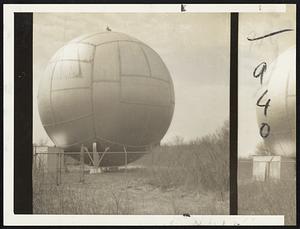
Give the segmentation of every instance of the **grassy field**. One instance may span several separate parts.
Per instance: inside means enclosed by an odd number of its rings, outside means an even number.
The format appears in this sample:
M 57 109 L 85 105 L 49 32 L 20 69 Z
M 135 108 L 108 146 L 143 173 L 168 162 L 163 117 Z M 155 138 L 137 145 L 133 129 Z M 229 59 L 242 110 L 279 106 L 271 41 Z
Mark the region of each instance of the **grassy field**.
M 62 173 L 62 181 L 60 185 L 56 186 L 56 174 L 46 174 L 40 169 L 33 169 L 33 209 L 36 214 L 167 214 L 216 215 L 229 214 L 229 135 L 228 122 L 224 126 L 211 135 L 189 142 L 185 142 L 179 137 L 172 144 L 156 147 L 148 154 L 128 166 L 127 170 L 122 169 L 112 172 L 106 172 L 99 174 L 93 174 L 85 173 L 84 178 L 84 183 L 80 183 L 79 165 L 69 165 L 69 172 Z M 294 179 L 277 182 L 254 182 L 251 176 L 252 166 L 239 169 L 239 203 L 238 212 L 242 215 L 285 215 L 285 224 L 292 225 L 296 223 L 296 187 Z
M 40 186 L 35 190 L 34 197 L 34 213 L 41 214 L 182 214 L 186 213 L 193 214 L 228 214 L 228 201 L 221 200 L 215 193 L 198 190 L 190 190 L 184 187 L 172 188 L 173 187 L 163 189 L 152 184 L 148 179 L 148 172 L 143 169 L 129 169 L 126 174 L 124 171 L 99 174 L 91 174 L 85 175 L 85 180 L 84 184 L 78 183 L 78 177 L 75 173 L 71 174 L 63 174 L 63 180 L 68 179 L 61 185 L 45 184 Z
M 224 126 L 211 135 L 188 142 L 182 142 L 179 137 L 173 144 L 153 148 L 151 153 L 130 165 L 131 169 L 99 174 L 85 174 L 84 184 L 79 182 L 79 172 L 62 173 L 62 184 L 57 186 L 55 180 L 55 174 L 46 174 L 41 170 L 33 170 L 33 208 L 35 214 L 187 214 L 216 215 L 229 214 L 229 139 L 228 122 Z
M 284 166 L 281 168 L 281 172 L 285 175 L 286 178 L 281 180 L 269 180 L 264 182 L 260 181 L 254 181 L 252 177 L 252 172 L 253 168 L 251 159 L 247 160 L 243 159 L 239 161 L 238 198 L 238 213 L 242 215 L 285 215 L 285 225 L 295 225 L 296 221 L 296 181 L 294 178 L 293 168 Z M 290 164 L 290 166 L 295 166 L 294 164 Z
M 239 214 L 244 215 L 285 215 L 285 225 L 296 225 L 296 185 L 295 180 L 291 179 L 292 180 L 284 180 L 277 182 L 255 182 L 241 183 L 239 186 L 239 201 L 238 199 L 239 207 Z

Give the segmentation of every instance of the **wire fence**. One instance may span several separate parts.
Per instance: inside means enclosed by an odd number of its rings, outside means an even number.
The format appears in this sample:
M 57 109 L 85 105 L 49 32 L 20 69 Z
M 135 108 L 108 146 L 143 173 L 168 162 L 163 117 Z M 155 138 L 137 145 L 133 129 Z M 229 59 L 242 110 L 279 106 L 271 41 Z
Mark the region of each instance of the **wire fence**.
M 51 147 L 33 146 L 33 170 L 32 174 L 33 184 L 33 208 L 35 214 L 133 214 L 133 208 L 131 204 L 133 196 L 129 195 L 128 188 L 134 186 L 141 174 L 148 173 L 148 169 L 151 165 L 147 168 L 137 165 L 128 165 L 128 157 L 132 154 L 148 154 L 152 152 L 151 150 L 146 152 L 111 152 L 97 152 L 98 157 L 93 156 L 96 152 L 88 152 L 85 148 L 79 152 L 66 152 L 56 147 Z M 124 160 L 121 166 L 101 166 L 101 159 L 111 154 L 122 154 L 120 157 Z M 86 163 L 90 161 L 93 163 Z M 101 175 L 96 173 L 103 173 Z
M 102 152 L 89 152 L 86 148 L 82 148 L 81 152 L 65 152 L 61 149 L 56 147 L 38 146 L 33 146 L 33 178 L 37 178 L 44 184 L 55 184 L 57 185 L 69 183 L 85 183 L 85 174 L 95 173 L 99 173 L 115 171 L 122 171 L 126 174 L 128 167 L 128 155 L 133 154 L 138 154 L 143 155 L 147 154 L 152 151 L 146 152 L 127 152 L 125 148 L 123 152 L 110 152 L 106 151 Z M 124 157 L 124 161 L 121 166 L 101 166 L 101 163 L 105 156 L 112 154 L 121 154 L 120 157 Z M 70 177 L 70 172 L 73 179 L 69 179 Z M 88 164 L 86 158 L 88 158 L 89 163 Z

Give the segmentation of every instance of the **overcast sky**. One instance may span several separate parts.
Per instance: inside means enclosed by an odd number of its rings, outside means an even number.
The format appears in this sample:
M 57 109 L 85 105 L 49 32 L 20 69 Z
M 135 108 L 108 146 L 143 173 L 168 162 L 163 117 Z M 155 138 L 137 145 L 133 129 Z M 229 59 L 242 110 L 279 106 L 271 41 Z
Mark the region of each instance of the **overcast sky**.
M 49 139 L 43 128 L 38 114 L 36 97 L 39 81 L 49 60 L 56 51 L 70 40 L 84 34 L 104 31 L 108 24 L 113 31 L 125 33 L 138 39 L 152 47 L 161 56 L 169 70 L 174 83 L 175 93 L 175 107 L 173 119 L 170 127 L 162 142 L 172 141 L 175 136 L 182 136 L 187 141 L 213 132 L 229 118 L 229 71 L 230 61 L 229 57 L 230 19 L 230 14 L 214 14 L 192 13 L 179 14 L 175 13 L 169 14 L 81 14 L 60 14 L 54 13 L 48 14 L 40 13 L 34 14 L 33 27 L 34 31 L 33 38 L 34 55 L 33 128 L 33 141 L 38 143 L 40 139 Z M 249 33 L 265 34 L 277 29 L 295 27 L 295 12 L 290 10 L 288 14 L 240 14 L 239 54 L 239 152 L 243 157 L 253 153 L 255 146 L 260 140 L 257 129 L 254 94 L 259 84 L 252 78 L 252 71 L 261 58 L 270 60 L 295 42 L 295 35 L 289 34 L 279 35 L 271 39 L 273 44 L 249 43 L 245 38 Z

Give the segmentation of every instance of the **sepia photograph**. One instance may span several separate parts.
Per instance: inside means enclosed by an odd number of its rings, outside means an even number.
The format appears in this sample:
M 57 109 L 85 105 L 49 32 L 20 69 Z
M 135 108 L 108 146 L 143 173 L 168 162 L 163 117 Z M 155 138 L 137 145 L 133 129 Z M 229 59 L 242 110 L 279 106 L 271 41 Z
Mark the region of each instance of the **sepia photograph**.
M 220 215 L 229 214 L 229 89 L 230 13 L 212 14 L 194 14 L 100 13 L 96 14 L 66 13 L 33 13 L 33 20 L 33 183 L 33 214 L 126 214 L 181 215 L 186 213 L 196 215 Z
M 5 4 L 3 22 L 4 30 L 4 98 L 3 199 L 4 225 L 55 225 L 59 226 L 76 225 L 128 225 L 206 225 L 297 226 L 297 152 L 296 59 L 296 39 L 298 30 L 297 4 L 90 4 Z

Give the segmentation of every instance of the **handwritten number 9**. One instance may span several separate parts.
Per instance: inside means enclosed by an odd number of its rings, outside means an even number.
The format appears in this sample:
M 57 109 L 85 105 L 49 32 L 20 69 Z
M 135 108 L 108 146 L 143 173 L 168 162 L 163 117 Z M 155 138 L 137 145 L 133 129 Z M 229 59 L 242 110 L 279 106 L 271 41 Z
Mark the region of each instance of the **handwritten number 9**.
M 264 83 L 263 82 L 263 76 L 266 70 L 267 70 L 267 66 L 266 62 L 264 62 L 260 63 L 254 70 L 253 73 L 253 77 L 257 78 L 260 77 L 260 84 Z

